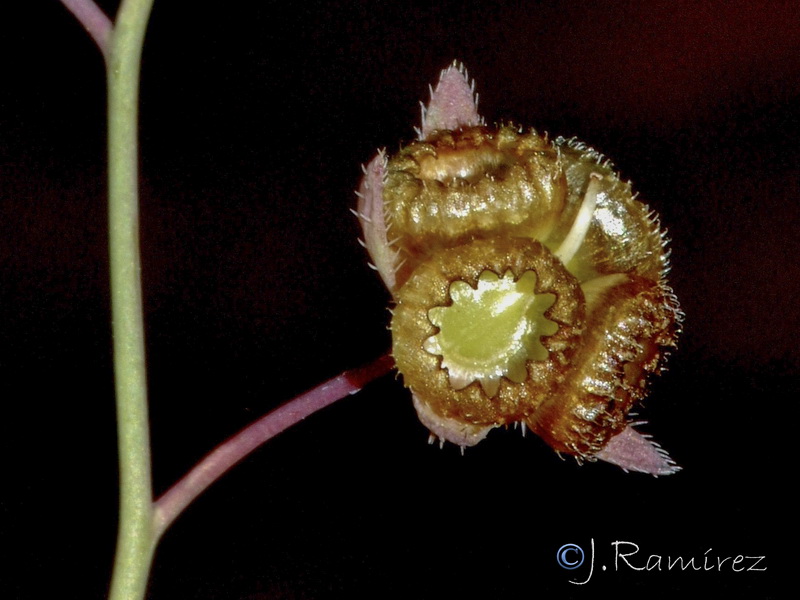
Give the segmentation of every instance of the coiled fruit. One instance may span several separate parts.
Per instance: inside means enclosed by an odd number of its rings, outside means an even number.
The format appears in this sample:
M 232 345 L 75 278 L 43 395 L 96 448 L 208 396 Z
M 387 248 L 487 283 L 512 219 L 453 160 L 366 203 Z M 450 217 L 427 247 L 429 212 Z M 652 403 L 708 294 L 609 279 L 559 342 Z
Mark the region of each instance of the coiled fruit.
M 589 459 L 597 457 L 628 467 L 664 475 L 677 469 L 663 452 L 630 429 L 627 413 L 645 394 L 648 374 L 658 372 L 666 349 L 674 345 L 682 313 L 665 279 L 668 268 L 664 235 L 654 214 L 638 200 L 601 155 L 577 140 L 554 139 L 510 125 L 487 127 L 479 116 L 464 69 L 456 65 L 444 71 L 424 115 L 419 137 L 391 157 L 381 153 L 367 166 L 359 191 L 359 217 L 373 262 L 395 298 L 392 321 L 393 355 L 421 419 L 436 437 L 464 446 L 476 444 L 495 426 L 520 423 L 536 432 L 556 450 Z

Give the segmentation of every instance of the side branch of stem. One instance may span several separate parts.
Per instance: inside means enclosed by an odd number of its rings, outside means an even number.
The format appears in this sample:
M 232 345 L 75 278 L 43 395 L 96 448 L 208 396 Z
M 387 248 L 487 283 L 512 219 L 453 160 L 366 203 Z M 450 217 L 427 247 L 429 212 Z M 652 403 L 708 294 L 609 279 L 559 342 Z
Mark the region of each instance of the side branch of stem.
M 61 0 L 62 4 L 68 9 L 85 28 L 98 47 L 106 59 L 109 51 L 109 41 L 113 28 L 113 24 L 107 15 L 91 0 Z
M 364 385 L 388 372 L 393 367 L 393 360 L 388 356 L 383 356 L 367 366 L 345 372 L 295 398 L 256 421 L 217 447 L 159 499 L 155 505 L 155 533 L 159 537 L 191 502 L 228 470 L 269 439 L 317 411 L 340 399 L 358 392 Z

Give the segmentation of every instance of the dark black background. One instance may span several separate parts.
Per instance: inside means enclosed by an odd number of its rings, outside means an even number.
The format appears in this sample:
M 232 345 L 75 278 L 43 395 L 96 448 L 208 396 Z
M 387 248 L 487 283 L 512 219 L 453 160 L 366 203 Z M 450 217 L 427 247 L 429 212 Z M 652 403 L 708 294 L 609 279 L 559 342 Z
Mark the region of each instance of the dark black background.
M 393 149 L 412 138 L 427 87 L 454 58 L 464 61 L 478 85 L 482 114 L 580 138 L 610 156 L 668 228 L 672 242 L 672 283 L 687 315 L 680 346 L 642 411 L 651 432 L 685 469 L 666 479 L 625 473 L 609 465 L 562 462 L 537 439 L 499 430 L 463 457 L 455 447 L 431 447 L 400 382 L 388 376 L 271 441 L 201 497 L 166 534 L 155 559 L 150 598 L 584 598 L 609 589 L 619 598 L 697 597 L 713 591 L 727 598 L 777 598 L 776 581 L 787 574 L 797 521 L 790 495 L 797 437 L 800 144 L 800 30 L 795 2 L 652 2 L 220 3 L 157 0 L 146 42 L 142 102 L 142 235 L 155 488 L 159 494 L 213 446 L 291 396 L 388 350 L 388 295 L 367 263 L 351 213 L 360 167 L 380 145 Z M 105 210 L 104 79 L 101 58 L 87 36 L 58 2 L 48 0 L 3 7 L 3 81 L 0 93 L 0 370 L 2 483 L 0 491 L 0 598 L 102 598 L 107 591 L 116 527 L 116 455 L 110 348 Z M 637 566 L 651 554 L 693 556 L 765 555 L 766 572 L 637 572 L 612 564 L 615 539 L 638 543 Z M 556 549 L 570 541 L 588 549 L 593 538 L 597 554 L 594 577 L 582 587 L 587 571 L 564 572 L 555 562 Z

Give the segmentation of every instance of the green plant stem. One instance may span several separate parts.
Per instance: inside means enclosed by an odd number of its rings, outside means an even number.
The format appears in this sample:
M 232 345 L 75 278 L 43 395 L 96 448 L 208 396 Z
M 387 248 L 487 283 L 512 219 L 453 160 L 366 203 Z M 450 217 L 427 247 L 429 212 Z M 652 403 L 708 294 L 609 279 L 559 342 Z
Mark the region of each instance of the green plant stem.
M 144 36 L 153 0 L 125 0 L 121 5 L 110 37 L 106 60 L 108 94 L 109 234 L 113 346 L 118 432 L 120 491 L 119 531 L 110 595 L 111 600 L 135 600 L 144 598 L 155 545 L 153 518 L 150 446 L 139 247 L 138 172 L 138 105 L 141 56 Z
M 260 419 L 220 446 L 166 493 L 157 503 L 153 502 L 139 239 L 138 160 L 138 108 L 141 57 L 145 31 L 154 0 L 123 0 L 114 25 L 92 0 L 60 0 L 85 27 L 102 52 L 106 64 L 108 97 L 109 239 L 113 345 L 119 457 L 120 497 L 118 538 L 109 598 L 113 600 L 144 600 L 154 553 L 159 538 L 186 506 L 230 468 L 271 437 L 316 411 L 342 398 L 355 393 L 364 385 L 391 369 L 393 362 L 387 355 L 364 367 L 346 372 L 320 385 Z

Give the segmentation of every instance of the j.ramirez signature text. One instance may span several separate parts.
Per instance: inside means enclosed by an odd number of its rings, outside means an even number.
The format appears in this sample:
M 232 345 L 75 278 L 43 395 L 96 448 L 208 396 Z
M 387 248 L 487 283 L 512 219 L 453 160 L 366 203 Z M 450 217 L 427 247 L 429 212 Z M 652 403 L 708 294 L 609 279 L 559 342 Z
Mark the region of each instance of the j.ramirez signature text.
M 628 541 L 615 541 L 611 543 L 614 555 L 613 567 L 617 572 L 629 569 L 635 571 L 687 571 L 728 572 L 755 572 L 767 570 L 765 556 L 738 555 L 734 556 L 721 556 L 713 553 L 713 549 L 709 548 L 701 555 L 677 555 L 645 554 L 640 552 L 640 547 L 636 543 Z M 572 570 L 588 562 L 589 572 L 587 578 L 582 581 L 570 580 L 570 583 L 581 585 L 588 583 L 594 573 L 595 563 L 595 550 L 594 539 L 592 539 L 590 553 L 585 558 L 583 549 L 573 544 L 566 544 L 560 551 L 558 562 L 563 568 Z M 606 565 L 602 564 L 601 569 L 606 571 Z

